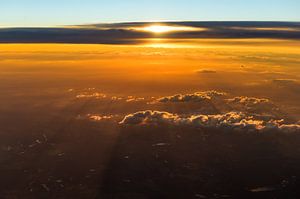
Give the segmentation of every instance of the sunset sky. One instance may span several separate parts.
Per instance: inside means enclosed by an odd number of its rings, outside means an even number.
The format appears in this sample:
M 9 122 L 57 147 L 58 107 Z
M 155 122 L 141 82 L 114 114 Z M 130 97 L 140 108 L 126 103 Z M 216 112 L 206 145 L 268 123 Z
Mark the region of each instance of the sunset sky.
M 230 20 L 239 21 L 295 21 L 300 21 L 299 13 L 300 1 L 296 0 L 220 0 L 216 1 L 208 0 L 138 0 L 132 0 L 128 1 L 120 0 L 87 0 L 83 2 L 80 0 L 49 0 L 45 1 L 35 0 L 10 0 L 8 1 L 1 1 L 0 6 L 0 26 L 46 26 L 80 24 L 110 22 L 143 21 L 170 21 L 174 20 L 179 21 L 191 20 L 202 21 L 210 21 L 214 20 L 221 21 L 226 21 Z
M 0 0 L 0 197 L 4 199 L 66 198 L 135 199 L 238 198 L 300 198 L 300 0 Z

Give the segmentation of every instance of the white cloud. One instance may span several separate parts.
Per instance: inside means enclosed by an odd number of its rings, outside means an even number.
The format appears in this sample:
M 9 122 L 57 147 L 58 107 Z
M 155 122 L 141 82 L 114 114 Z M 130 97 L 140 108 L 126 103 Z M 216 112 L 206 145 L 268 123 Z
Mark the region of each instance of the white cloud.
M 191 103 L 193 104 L 192 108 L 189 113 L 194 112 L 198 113 L 211 114 L 231 112 L 242 112 L 267 116 L 270 118 L 281 118 L 286 116 L 273 102 L 268 99 L 251 97 L 242 96 L 238 97 L 229 98 L 227 94 L 223 92 L 211 91 L 204 92 L 198 92 L 191 94 L 181 94 L 159 98 L 151 104 L 163 104 L 170 103 L 177 104 L 177 111 L 181 110 L 180 112 L 183 113 L 182 110 L 187 111 L 180 104 L 185 103 Z
M 143 101 L 146 99 L 142 97 L 128 96 L 126 100 L 126 102 L 136 102 Z
M 82 120 L 89 120 L 98 122 L 101 121 L 105 120 L 105 121 L 113 119 L 117 117 L 119 115 L 109 115 L 93 114 L 87 114 L 85 115 L 79 115 L 78 114 L 77 119 Z
M 121 97 L 114 96 L 110 98 L 112 99 L 110 100 L 115 101 L 120 101 L 124 99 Z
M 106 95 L 102 93 L 97 92 L 93 93 L 84 92 L 84 93 L 79 94 L 75 97 L 79 99 L 86 98 L 93 98 L 97 99 L 106 98 Z
M 112 115 L 92 115 L 88 114 L 87 116 L 90 120 L 95 121 L 99 121 L 112 119 L 114 116 Z
M 263 120 L 255 116 L 240 112 L 231 112 L 223 114 L 209 115 L 189 115 L 189 116 L 173 114 L 168 112 L 154 111 L 147 110 L 127 115 L 119 124 L 126 125 L 158 125 L 162 124 L 177 125 L 187 125 L 196 127 L 209 128 L 214 128 L 222 130 L 230 130 L 248 132 L 259 132 L 278 131 L 286 133 L 296 132 L 300 132 L 300 124 L 284 124 L 282 120 Z
M 284 125 L 280 125 L 279 128 L 282 132 L 288 133 L 295 132 L 300 132 L 300 125 L 298 124 L 292 124 L 286 125 L 288 124 L 282 124 Z
M 157 102 L 163 103 L 172 102 L 174 103 L 179 102 L 200 102 L 214 99 L 222 97 L 226 95 L 227 94 L 223 92 L 211 91 L 206 91 L 204 92 L 198 92 L 191 94 L 179 94 L 171 96 L 164 97 L 157 99 Z
M 145 125 L 150 124 L 155 125 L 165 123 L 175 124 L 180 118 L 176 114 L 172 114 L 167 112 L 155 111 L 148 110 L 146 111 L 142 111 L 127 115 L 120 123 L 120 124 L 133 125 Z

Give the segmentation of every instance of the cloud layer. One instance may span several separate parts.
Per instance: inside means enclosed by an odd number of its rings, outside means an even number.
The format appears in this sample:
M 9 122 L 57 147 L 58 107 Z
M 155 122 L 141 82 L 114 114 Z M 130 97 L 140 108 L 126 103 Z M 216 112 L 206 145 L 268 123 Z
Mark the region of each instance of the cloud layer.
M 230 95 L 224 92 L 212 91 L 206 91 L 189 94 L 180 94 L 158 98 L 154 103 L 156 105 L 157 111 L 150 110 L 137 112 L 124 117 L 120 124 L 125 125 L 165 125 L 186 125 L 194 127 L 207 128 L 213 128 L 223 130 L 250 132 L 264 132 L 275 131 L 288 133 L 291 132 L 300 132 L 300 124 L 295 122 L 288 117 L 271 101 L 269 99 L 243 96 L 235 97 L 230 97 Z M 182 103 L 186 107 L 190 108 L 182 112 L 180 108 Z M 171 111 L 159 111 L 162 109 L 164 110 L 169 109 L 169 105 L 172 105 Z M 163 105 L 161 109 L 159 105 Z M 196 104 L 198 106 L 192 106 Z
M 256 113 L 263 113 L 274 114 L 280 112 L 279 108 L 272 102 L 270 100 L 261 98 L 249 97 L 244 96 L 240 97 L 237 97 L 230 99 L 225 100 L 227 101 L 228 105 L 230 105 L 233 109 L 247 112 Z
M 208 128 L 214 128 L 222 130 L 238 131 L 243 132 L 263 132 L 276 131 L 286 133 L 300 133 L 300 124 L 284 124 L 282 120 L 263 120 L 251 115 L 246 114 L 241 112 L 231 112 L 223 114 L 211 115 L 193 115 L 187 116 L 174 114 L 166 112 L 156 111 L 146 110 L 148 111 L 142 111 L 127 115 L 119 124 L 126 125 L 160 125 L 164 124 L 173 125 L 187 125 L 195 127 Z
M 228 93 L 216 91 L 205 91 L 203 92 L 198 92 L 190 94 L 179 94 L 171 96 L 162 97 L 153 102 L 157 104 L 172 104 L 178 108 L 183 107 L 179 104 L 184 104 L 183 108 L 184 107 L 194 107 L 190 110 L 193 112 L 209 114 L 223 113 L 230 112 L 242 112 L 267 116 L 274 118 L 281 119 L 285 114 L 271 101 L 269 99 L 252 97 L 243 96 L 235 97 L 230 97 Z
M 104 44 L 134 44 L 141 43 L 141 39 L 155 38 L 160 37 L 174 39 L 187 39 L 210 38 L 262 38 L 285 39 L 300 39 L 300 23 L 294 22 L 166 22 L 161 25 L 172 26 L 184 26 L 194 28 L 200 28 L 205 29 L 200 31 L 182 31 L 165 33 L 164 35 L 157 35 L 150 32 L 143 31 L 139 31 L 138 28 L 148 26 L 154 23 L 129 23 L 107 24 L 99 24 L 84 26 L 75 26 L 56 28 L 4 28 L 0 29 L 0 43 L 71 43 Z

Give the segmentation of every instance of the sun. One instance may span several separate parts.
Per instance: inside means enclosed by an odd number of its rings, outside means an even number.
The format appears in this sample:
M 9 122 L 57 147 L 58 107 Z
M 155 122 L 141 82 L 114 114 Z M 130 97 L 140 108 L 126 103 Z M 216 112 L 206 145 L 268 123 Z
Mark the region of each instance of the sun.
M 152 26 L 145 27 L 144 30 L 147 31 L 155 33 L 163 33 L 173 31 L 177 28 L 171 26 L 157 25 L 150 25 Z
M 160 25 L 149 25 L 151 26 L 147 26 L 140 29 L 140 30 L 154 33 L 165 33 L 169 32 L 184 31 L 193 31 L 196 29 L 192 27 L 180 26 L 176 26 Z

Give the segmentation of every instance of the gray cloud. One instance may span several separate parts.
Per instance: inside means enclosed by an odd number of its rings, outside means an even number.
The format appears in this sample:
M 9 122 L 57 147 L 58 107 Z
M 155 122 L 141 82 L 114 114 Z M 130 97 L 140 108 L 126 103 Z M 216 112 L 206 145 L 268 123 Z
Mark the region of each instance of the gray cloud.
M 226 100 L 228 104 L 229 105 L 235 110 L 243 111 L 247 112 L 256 113 L 267 113 L 272 114 L 276 113 L 280 111 L 278 107 L 272 102 L 268 99 L 240 96 L 242 97 L 237 97 L 230 99 L 228 99 Z
M 297 84 L 296 83 L 298 82 L 294 79 L 275 79 L 274 78 L 273 83 L 280 85 Z
M 273 84 L 279 88 L 284 89 L 284 91 L 290 92 L 290 94 L 297 95 L 300 91 L 300 81 L 295 79 L 274 79 L 272 82 Z
M 154 24 L 152 23 L 129 23 L 107 24 L 100 24 L 64 27 L 58 28 L 4 28 L 0 29 L 0 43 L 71 43 L 104 44 L 133 44 L 142 43 L 141 39 L 155 38 L 160 37 L 174 39 L 186 39 L 209 38 L 263 38 L 286 39 L 300 39 L 300 23 L 294 22 L 166 22 L 162 25 L 170 25 L 187 26 L 197 28 L 205 28 L 205 30 L 197 31 L 182 31 L 166 33 L 163 35 L 156 35 L 148 32 L 135 30 L 133 27 L 139 27 Z
M 216 70 L 208 69 L 200 69 L 202 70 L 197 70 L 196 73 L 203 74 L 214 74 L 218 72 Z

